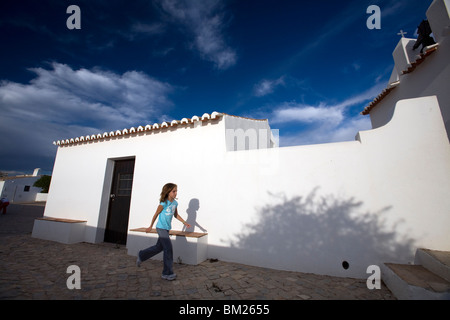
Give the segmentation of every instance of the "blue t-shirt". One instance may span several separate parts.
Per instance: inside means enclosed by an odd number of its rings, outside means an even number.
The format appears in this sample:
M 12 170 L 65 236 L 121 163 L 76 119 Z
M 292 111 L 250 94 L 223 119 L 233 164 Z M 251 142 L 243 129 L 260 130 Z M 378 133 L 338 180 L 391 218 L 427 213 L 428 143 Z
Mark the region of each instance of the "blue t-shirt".
M 175 199 L 172 203 L 168 200 L 159 204 L 163 206 L 163 209 L 159 215 L 159 218 L 157 223 L 156 228 L 168 230 L 172 229 L 171 228 L 171 222 L 174 214 L 176 210 L 178 204 L 176 200 Z

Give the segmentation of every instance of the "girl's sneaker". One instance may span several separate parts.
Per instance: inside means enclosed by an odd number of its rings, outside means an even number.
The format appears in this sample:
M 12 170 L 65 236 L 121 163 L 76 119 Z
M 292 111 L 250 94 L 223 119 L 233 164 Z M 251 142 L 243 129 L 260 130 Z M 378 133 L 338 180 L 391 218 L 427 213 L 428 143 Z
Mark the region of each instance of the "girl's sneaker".
M 172 274 L 170 275 L 162 275 L 162 279 L 164 279 L 170 281 L 175 280 L 177 276 L 175 275 L 177 274 Z
M 139 253 L 136 261 L 136 266 L 139 267 L 140 267 L 142 261 L 141 260 L 139 256 Z

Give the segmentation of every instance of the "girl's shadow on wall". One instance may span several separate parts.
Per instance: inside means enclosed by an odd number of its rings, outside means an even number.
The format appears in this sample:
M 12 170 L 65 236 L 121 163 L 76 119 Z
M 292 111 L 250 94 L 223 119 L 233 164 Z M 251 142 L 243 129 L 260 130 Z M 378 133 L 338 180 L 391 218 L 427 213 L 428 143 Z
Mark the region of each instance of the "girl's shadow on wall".
M 202 232 L 208 231 L 202 227 L 197 221 L 197 213 L 200 207 L 200 203 L 198 199 L 194 198 L 189 201 L 188 208 L 186 209 L 187 217 L 186 222 L 192 226 L 190 228 L 186 228 L 186 226 L 183 226 L 182 231 L 189 232 L 194 232 L 197 226 Z M 184 248 L 185 251 L 190 251 L 189 247 L 191 246 L 185 236 L 177 236 L 175 241 L 178 248 Z M 178 257 L 174 256 L 175 262 L 179 263 L 183 263 L 182 259 L 178 255 Z
M 194 198 L 189 201 L 189 204 L 187 210 L 186 208 L 187 217 L 186 222 L 190 224 L 191 226 L 190 228 L 186 228 L 184 225 L 182 231 L 193 232 L 194 232 L 196 227 L 197 227 L 203 232 L 207 232 L 207 230 L 200 225 L 197 221 L 197 213 L 200 207 L 200 203 L 198 198 Z

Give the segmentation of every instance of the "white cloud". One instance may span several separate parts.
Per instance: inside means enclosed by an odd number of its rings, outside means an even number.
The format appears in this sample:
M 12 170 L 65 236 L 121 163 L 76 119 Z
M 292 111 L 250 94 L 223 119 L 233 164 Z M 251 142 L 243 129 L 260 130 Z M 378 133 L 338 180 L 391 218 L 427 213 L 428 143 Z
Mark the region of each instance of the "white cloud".
M 108 71 L 83 69 L 75 70 L 64 64 L 54 63 L 51 70 L 36 68 L 30 69 L 38 76 L 26 85 L 4 81 L 0 87 L 0 101 L 2 107 L 14 114 L 22 114 L 37 118 L 64 123 L 78 123 L 87 121 L 97 123 L 100 130 L 104 127 L 115 126 L 125 123 L 129 124 L 145 120 L 159 112 L 161 107 L 168 107 L 171 103 L 166 96 L 173 90 L 170 85 L 157 80 L 137 71 L 130 71 L 120 75 Z
M 282 135 L 282 130 L 280 130 L 280 140 L 279 142 L 281 146 L 309 145 L 314 144 L 338 142 L 349 141 L 353 141 L 358 131 L 362 131 L 371 129 L 370 118 L 359 115 L 353 118 L 349 118 L 342 122 L 341 126 L 332 127 L 322 124 L 314 127 L 306 131 L 297 132 L 286 135 Z
M 175 22 L 180 23 L 193 35 L 193 45 L 200 54 L 203 59 L 213 62 L 218 69 L 223 70 L 233 66 L 237 60 L 237 56 L 235 51 L 227 45 L 223 35 L 224 22 L 224 18 L 223 14 L 219 13 L 221 2 L 217 0 L 199 1 L 201 0 L 161 0 L 160 3 L 163 10 L 170 15 Z
M 313 123 L 314 122 L 324 122 L 336 125 L 340 123 L 344 119 L 341 109 L 334 107 L 327 107 L 323 105 L 316 106 L 312 106 L 301 104 L 293 103 L 291 102 L 282 104 L 279 108 L 274 111 L 271 120 L 275 124 L 291 122 Z
M 333 106 L 336 108 L 345 108 L 371 100 L 381 93 L 382 90 L 386 87 L 386 83 L 379 83 L 377 82 L 376 84 L 367 90 L 359 94 L 350 97 L 339 103 Z
M 3 80 L 0 84 L 0 108 L 2 112 L 0 119 L 0 143 L 2 147 L 2 160 L 15 155 L 45 157 L 54 153 L 52 141 L 125 128 L 146 124 L 152 120 L 157 119 L 160 114 L 165 113 L 172 104 L 167 96 L 174 90 L 171 85 L 150 77 L 142 72 L 132 71 L 120 75 L 109 71 L 95 69 L 91 70 L 84 69 L 74 70 L 65 64 L 53 63 L 51 69 L 35 68 L 31 69 L 37 76 L 28 84 L 22 84 Z
M 153 36 L 158 35 L 163 35 L 166 30 L 166 26 L 162 23 L 144 23 L 137 21 L 132 24 L 129 29 L 125 31 L 121 30 L 114 29 L 108 29 L 104 32 L 112 33 L 116 33 L 121 36 L 130 41 L 133 41 L 141 39 L 145 37 Z M 110 41 L 114 41 L 111 38 Z
M 380 93 L 385 86 L 384 84 L 377 84 L 366 91 L 348 98 L 339 103 L 332 104 L 321 102 L 316 106 L 314 106 L 293 102 L 285 102 L 276 107 L 270 118 L 273 123 L 300 122 L 306 123 L 319 122 L 339 125 L 345 118 L 344 113 L 347 108 L 370 100 Z
M 293 102 L 286 102 L 277 106 L 268 117 L 271 125 L 280 126 L 296 123 L 308 125 L 306 130 L 286 135 L 281 134 L 280 143 L 282 146 L 291 145 L 299 145 L 332 142 L 353 140 L 357 132 L 363 130 L 371 129 L 370 118 L 361 116 L 362 115 L 350 116 L 347 113 L 349 107 L 364 103 L 372 99 L 381 92 L 384 87 L 384 84 L 377 84 L 366 91 L 348 98 L 338 103 L 332 104 L 321 102 L 314 106 Z
M 284 76 L 279 77 L 281 78 L 275 79 L 264 79 L 254 86 L 254 95 L 258 97 L 260 97 L 273 93 L 276 88 L 277 87 L 281 85 L 285 85 L 285 81 Z
M 411 2 L 407 1 L 392 0 L 384 6 L 382 10 L 382 11 L 383 18 L 387 18 L 385 17 L 396 14 L 403 8 L 406 6 L 410 5 L 410 3 Z
M 159 23 L 148 24 L 139 22 L 135 22 L 131 27 L 131 31 L 137 34 L 143 34 L 150 35 L 161 34 L 165 31 L 165 27 L 163 24 Z

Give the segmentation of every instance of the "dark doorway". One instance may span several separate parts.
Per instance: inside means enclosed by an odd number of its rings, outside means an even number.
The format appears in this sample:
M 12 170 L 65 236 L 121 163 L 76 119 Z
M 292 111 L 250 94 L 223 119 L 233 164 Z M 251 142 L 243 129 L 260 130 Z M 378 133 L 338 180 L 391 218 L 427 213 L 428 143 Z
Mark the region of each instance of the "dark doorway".
M 119 244 L 126 244 L 128 224 L 133 178 L 135 159 L 129 159 L 127 160 L 116 160 L 114 166 L 114 170 L 109 202 L 107 222 L 106 225 L 104 241 Z

